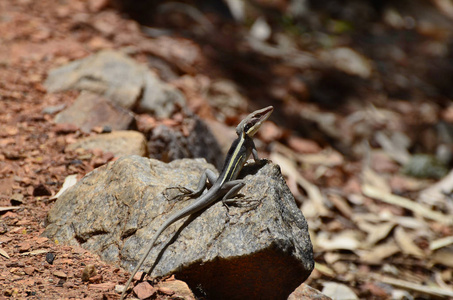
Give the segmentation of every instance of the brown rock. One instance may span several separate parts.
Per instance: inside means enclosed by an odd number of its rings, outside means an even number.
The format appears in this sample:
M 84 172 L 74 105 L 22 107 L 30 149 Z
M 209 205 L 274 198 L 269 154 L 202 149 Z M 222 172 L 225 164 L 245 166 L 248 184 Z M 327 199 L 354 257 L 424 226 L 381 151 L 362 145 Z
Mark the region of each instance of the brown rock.
M 289 295 L 288 300 L 309 300 L 313 299 L 320 300 L 331 300 L 331 298 L 325 295 L 319 291 L 305 284 L 301 284 L 293 293 Z
M 21 252 L 21 253 L 29 251 L 29 250 L 31 247 L 30 243 L 26 242 L 23 242 L 19 244 L 19 252 Z
M 186 283 L 182 281 L 178 280 L 167 280 L 165 281 L 160 283 L 158 287 L 159 291 L 167 295 L 170 290 L 171 294 L 168 295 L 176 294 L 175 298 L 179 297 L 186 300 L 195 300 L 195 296 L 194 295 Z
M 60 278 L 67 278 L 67 274 L 62 271 L 55 271 L 54 270 L 53 275 Z
M 134 123 L 134 118 L 130 112 L 122 108 L 105 98 L 96 94 L 89 92 L 82 92 L 72 106 L 67 108 L 55 116 L 55 123 L 70 123 L 75 125 L 85 132 L 90 132 L 92 128 L 99 126 L 108 126 L 115 130 L 122 130 L 127 129 Z
M 28 275 L 32 275 L 34 273 L 35 269 L 34 267 L 26 267 L 25 269 L 24 267 L 24 272 Z
M 142 133 L 135 131 L 114 131 L 113 133 L 101 134 L 84 138 L 67 147 L 68 150 L 74 150 L 78 148 L 88 149 L 92 150 L 99 149 L 105 152 L 112 152 L 116 158 L 125 155 L 131 155 L 148 156 L 146 139 Z
M 155 292 L 156 294 L 156 289 L 153 287 L 147 282 L 142 282 L 135 286 L 133 290 L 139 299 L 145 299 L 151 297 Z
M 63 134 L 72 133 L 76 132 L 79 128 L 78 126 L 70 123 L 58 123 L 53 127 L 53 131 L 59 134 Z
M 94 289 L 98 290 L 107 291 L 113 289 L 115 287 L 115 283 L 111 282 L 107 282 L 103 283 L 95 284 L 90 284 L 89 287 L 89 289 Z

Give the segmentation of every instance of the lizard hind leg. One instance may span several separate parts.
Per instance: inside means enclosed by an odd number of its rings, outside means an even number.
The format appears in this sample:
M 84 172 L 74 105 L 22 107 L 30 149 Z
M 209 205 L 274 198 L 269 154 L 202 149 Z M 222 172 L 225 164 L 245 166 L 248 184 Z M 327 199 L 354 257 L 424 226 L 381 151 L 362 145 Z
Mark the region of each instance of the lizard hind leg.
M 165 198 L 170 201 L 177 200 L 181 200 L 185 198 L 194 198 L 200 196 L 207 186 L 212 186 L 217 179 L 217 175 L 211 170 L 207 169 L 201 176 L 196 189 L 194 190 L 185 187 L 179 186 L 166 188 L 163 193 Z

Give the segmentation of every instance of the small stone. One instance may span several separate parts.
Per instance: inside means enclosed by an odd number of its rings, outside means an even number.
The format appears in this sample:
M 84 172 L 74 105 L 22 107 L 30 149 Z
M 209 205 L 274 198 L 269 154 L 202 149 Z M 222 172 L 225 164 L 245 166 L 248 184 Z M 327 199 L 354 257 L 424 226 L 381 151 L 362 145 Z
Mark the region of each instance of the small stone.
M 59 134 L 62 134 L 73 133 L 77 131 L 79 129 L 77 125 L 70 123 L 58 123 L 54 125 L 53 131 Z
M 70 281 L 67 281 L 63 283 L 63 287 L 66 288 L 73 288 L 75 287 L 74 283 Z
M 97 274 L 97 271 L 94 265 L 86 265 L 84 269 L 81 277 L 82 281 L 89 281 L 89 279 Z
M 170 278 L 165 281 L 160 283 L 158 287 L 158 290 L 163 293 L 166 294 L 170 295 L 174 294 L 184 299 L 189 300 L 194 300 L 196 299 L 194 295 L 188 286 L 184 281 L 178 280 L 173 279 L 175 278 Z
M 98 274 L 94 276 L 89 278 L 89 282 L 92 283 L 101 283 L 103 281 L 103 277 L 102 274 Z
M 108 282 L 104 283 L 96 284 L 91 284 L 89 285 L 89 289 L 94 289 L 98 290 L 107 291 L 114 288 L 113 287 L 116 285 L 112 282 Z
M 19 193 L 15 193 L 11 196 L 10 201 L 11 205 L 15 206 L 22 205 L 23 203 L 24 195 Z
M 52 106 L 48 106 L 42 109 L 44 110 L 40 111 L 44 114 L 53 114 L 58 112 L 62 110 L 66 107 L 66 104 L 59 104 L 61 105 Z
M 141 278 L 144 272 L 140 271 L 139 271 L 134 275 L 133 279 L 138 281 L 142 279 Z
M 34 188 L 33 192 L 33 196 L 48 196 L 52 195 L 52 194 L 47 187 L 43 184 L 40 184 Z
M 67 274 L 61 271 L 55 271 L 54 270 L 53 275 L 60 278 L 67 278 Z
M 31 247 L 30 243 L 26 242 L 23 242 L 19 244 L 19 252 L 21 253 L 29 251 L 29 250 Z
M 34 267 L 26 267 L 25 269 L 24 267 L 24 272 L 28 275 L 32 275 L 34 273 L 35 269 Z
M 173 289 L 172 291 L 172 289 L 167 287 L 162 286 L 160 287 L 159 288 L 159 292 L 167 295 L 173 295 L 175 293 Z
M 115 292 L 119 294 L 120 293 L 122 293 L 125 287 L 125 285 L 115 285 Z
M 50 252 L 46 254 L 46 261 L 50 264 L 52 265 L 54 260 L 55 260 L 56 255 Z
M 135 286 L 133 290 L 139 299 L 145 299 L 151 297 L 155 292 L 156 294 L 156 289 L 153 287 L 147 282 L 142 282 Z

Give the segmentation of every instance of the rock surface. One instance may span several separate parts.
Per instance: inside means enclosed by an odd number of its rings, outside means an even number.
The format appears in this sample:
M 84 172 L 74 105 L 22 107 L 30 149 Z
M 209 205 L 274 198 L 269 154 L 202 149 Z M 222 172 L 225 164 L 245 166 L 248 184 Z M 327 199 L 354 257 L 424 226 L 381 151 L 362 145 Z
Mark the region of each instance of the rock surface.
M 143 65 L 138 63 L 126 55 L 120 52 L 109 50 L 105 50 L 90 56 L 70 63 L 66 65 L 51 71 L 45 82 L 46 89 L 50 92 L 55 92 L 73 89 L 89 91 L 101 95 L 124 108 L 133 110 L 133 108 L 138 107 L 140 112 L 149 113 L 162 118 L 167 118 L 184 106 L 185 102 L 184 96 L 177 90 L 159 79 L 156 74 L 152 72 Z
M 264 165 L 254 164 L 245 167 L 242 174 L 254 174 L 244 177 L 246 185 L 241 191 L 247 198 L 258 200 L 256 208 L 231 206 L 228 210 L 221 202 L 215 204 L 196 216 L 178 221 L 167 229 L 158 240 L 142 269 L 148 270 L 158 257 L 157 263 L 152 270 L 152 276 L 161 276 L 174 273 L 176 277 L 188 283 L 196 293 L 202 291 L 211 299 L 284 299 L 309 276 L 314 266 L 313 255 L 306 222 L 283 179 L 278 166 L 269 163 Z M 127 156 L 91 172 L 59 198 L 47 216 L 44 235 L 65 244 L 79 245 L 98 254 L 105 260 L 131 270 L 140 258 L 157 228 L 172 213 L 181 209 L 193 201 L 168 201 L 163 193 L 167 187 L 180 186 L 195 188 L 201 173 L 207 168 L 214 168 L 200 160 L 179 160 L 166 164 L 156 160 L 132 156 Z M 175 190 L 165 191 L 167 196 Z
M 177 89 L 159 79 L 157 75 L 121 52 L 106 50 L 91 56 L 73 62 L 51 71 L 45 83 L 48 92 L 55 92 L 75 89 L 83 91 L 73 104 L 56 115 L 55 123 L 73 124 L 85 132 L 89 132 L 95 127 L 108 127 L 114 130 L 133 130 L 138 129 L 134 113 L 149 115 L 159 119 L 172 118 L 176 112 L 186 117 L 183 123 L 175 127 L 163 125 L 152 126 L 142 132 L 148 141 L 148 151 L 153 157 L 166 162 L 182 158 L 195 158 L 202 157 L 217 167 L 221 167 L 223 160 L 223 156 L 218 154 L 221 150 L 215 138 L 204 122 L 186 108 L 184 95 Z M 103 149 L 114 153 L 115 149 Z
M 185 134 L 179 130 L 165 125 L 160 125 L 155 128 L 148 135 L 148 151 L 152 157 L 165 162 L 169 162 L 176 159 L 189 158 L 197 158 L 202 157 L 219 168 L 223 167 L 224 157 L 222 151 L 217 141 L 206 124 L 195 115 L 187 119 L 185 123 L 187 134 Z M 227 140 L 229 144 L 237 137 L 235 132 L 233 138 Z
M 132 113 L 117 105 L 102 96 L 89 92 L 83 91 L 73 104 L 56 115 L 55 120 L 56 123 L 68 123 L 77 125 L 82 131 L 89 132 L 95 127 L 102 127 L 107 126 L 115 130 L 125 130 L 134 127 L 135 120 Z
M 331 298 L 325 295 L 321 292 L 303 283 L 289 296 L 287 300 L 332 300 Z
M 79 148 L 88 149 L 100 149 L 106 152 L 112 152 L 116 158 L 125 155 L 130 155 L 147 156 L 148 154 L 146 140 L 142 133 L 135 131 L 115 131 L 111 133 L 100 134 L 83 138 L 68 146 L 67 149 L 72 150 Z

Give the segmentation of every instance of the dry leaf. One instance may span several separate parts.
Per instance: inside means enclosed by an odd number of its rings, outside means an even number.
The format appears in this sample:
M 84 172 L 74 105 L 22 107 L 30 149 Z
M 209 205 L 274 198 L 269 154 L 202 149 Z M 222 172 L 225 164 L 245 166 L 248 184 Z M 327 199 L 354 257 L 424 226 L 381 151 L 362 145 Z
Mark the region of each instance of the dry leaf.
M 364 263 L 373 264 L 381 264 L 383 260 L 395 254 L 400 252 L 400 248 L 393 242 L 395 241 L 390 241 L 386 243 L 375 247 L 370 251 L 359 251 L 358 254 L 360 256 L 360 260 L 364 262 Z
M 355 293 L 348 286 L 334 282 L 325 282 L 324 284 L 323 282 L 324 289 L 323 287 L 322 293 L 329 297 L 333 299 L 340 300 L 350 300 L 359 299 Z
M 446 237 L 432 241 L 430 243 L 429 249 L 432 250 L 436 250 L 450 245 L 453 244 L 453 236 L 450 236 Z
M 344 198 L 337 194 L 331 193 L 330 193 L 327 198 L 329 200 L 333 203 L 336 208 L 346 217 L 350 220 L 353 214 L 353 210 L 352 209 Z
M 329 168 L 342 165 L 344 163 L 344 159 L 342 155 L 339 153 L 331 149 L 327 149 L 319 153 L 313 154 L 302 154 L 297 156 L 300 161 L 307 164 L 314 165 L 321 165 Z
M 329 214 L 328 210 L 324 204 L 324 199 L 319 189 L 316 185 L 312 184 L 300 175 L 292 161 L 281 155 L 276 153 L 271 153 L 271 160 L 280 165 L 283 174 L 289 177 L 293 177 L 300 186 L 305 190 L 309 197 L 313 202 L 320 216 L 325 216 Z
M 332 269 L 325 265 L 317 262 L 315 262 L 315 269 L 317 270 L 322 274 L 323 274 L 327 276 L 334 277 L 336 275 L 334 271 Z
M 431 258 L 432 262 L 452 268 L 453 268 L 453 250 L 451 247 L 447 247 L 436 251 L 430 255 L 430 260 Z
M 413 242 L 414 238 L 414 237 L 404 231 L 403 227 L 397 226 L 394 232 L 394 237 L 398 245 L 401 249 L 403 253 L 410 255 L 419 256 L 425 256 L 425 253 Z
M 328 250 L 326 251 L 335 250 L 357 250 L 360 244 L 359 239 L 355 236 L 357 236 L 357 232 L 349 230 L 345 230 L 337 234 L 335 234 L 330 239 L 327 235 L 322 232 L 318 234 L 316 241 L 316 245 L 322 250 Z
M 66 177 L 62 187 L 58 192 L 56 195 L 49 199 L 56 199 L 61 196 L 64 192 L 77 183 L 77 175 L 70 175 Z
M 453 169 L 451 172 L 438 182 L 432 185 L 419 193 L 419 200 L 423 203 L 430 205 L 444 204 L 446 197 L 446 195 L 450 195 L 453 191 Z
M 5 258 L 10 259 L 10 257 L 5 250 L 4 250 L 0 248 L 0 255 L 4 256 Z
M 384 283 L 399 287 L 403 289 L 408 290 L 415 291 L 427 295 L 431 296 L 444 297 L 453 297 L 453 291 L 437 287 L 429 286 L 429 287 L 424 285 L 398 279 L 385 276 L 376 275 L 372 277 L 376 278 L 375 279 Z
M 362 172 L 362 179 L 364 184 L 368 184 L 382 191 L 382 192 L 391 193 L 391 188 L 385 179 L 374 171 L 369 167 L 365 167 Z
M 21 208 L 20 206 L 8 206 L 6 207 L 0 207 L 0 212 L 6 211 L 13 210 Z
M 410 154 L 407 150 L 408 143 L 409 139 L 408 137 L 399 132 L 394 132 L 391 138 L 387 137 L 383 132 L 377 132 L 375 137 L 377 142 L 379 143 L 386 153 L 396 161 L 403 165 L 407 163 L 410 158 Z
M 377 224 L 372 224 L 363 220 L 357 223 L 357 224 L 361 230 L 366 231 L 368 235 L 363 248 L 369 248 L 369 247 L 374 245 L 379 241 L 387 237 L 395 225 L 396 224 L 392 222 L 388 222 Z
M 432 210 L 425 206 L 419 203 L 412 201 L 409 199 L 399 196 L 383 192 L 372 186 L 366 184 L 362 186 L 362 193 L 368 197 L 380 200 L 384 202 L 402 207 L 412 211 L 416 214 L 435 221 L 445 224 L 453 224 L 453 218 Z
M 38 249 L 36 250 L 35 250 L 28 252 L 21 253 L 21 255 L 37 255 L 49 252 L 49 250 L 47 249 Z

